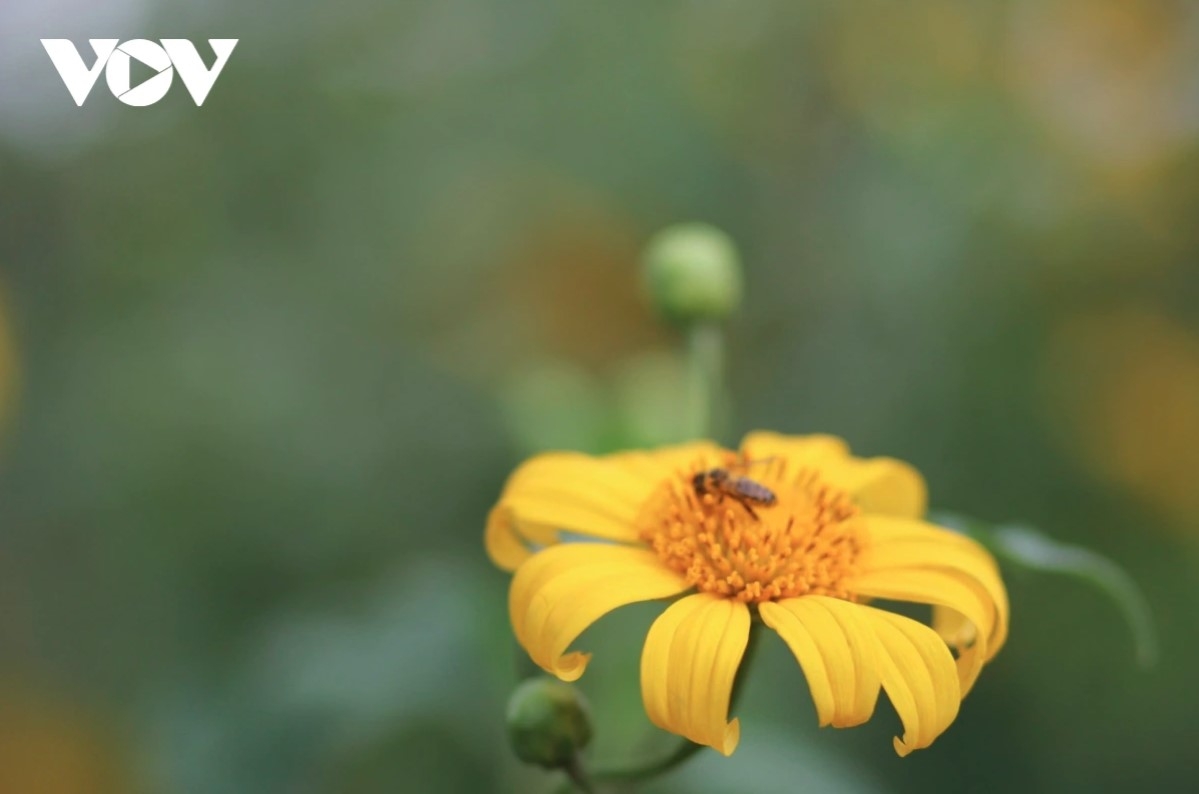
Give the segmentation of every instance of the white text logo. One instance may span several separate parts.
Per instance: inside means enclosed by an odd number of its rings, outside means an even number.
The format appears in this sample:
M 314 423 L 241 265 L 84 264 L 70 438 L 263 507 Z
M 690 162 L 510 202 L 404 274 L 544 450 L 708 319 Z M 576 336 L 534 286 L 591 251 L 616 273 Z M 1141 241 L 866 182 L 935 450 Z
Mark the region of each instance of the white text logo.
M 176 70 L 196 105 L 202 105 L 238 41 L 234 39 L 208 39 L 216 58 L 211 69 L 206 67 L 195 46 L 187 39 L 161 39 L 161 44 L 145 39 L 135 39 L 120 43 L 118 39 L 90 39 L 89 43 L 95 54 L 95 60 L 91 67 L 87 66 L 73 43 L 67 39 L 41 39 L 43 45 L 76 104 L 82 107 L 103 68 L 110 91 L 122 103 L 133 106 L 149 106 L 162 99 L 169 90 Z M 135 86 L 131 86 L 131 60 L 137 60 L 156 73 Z

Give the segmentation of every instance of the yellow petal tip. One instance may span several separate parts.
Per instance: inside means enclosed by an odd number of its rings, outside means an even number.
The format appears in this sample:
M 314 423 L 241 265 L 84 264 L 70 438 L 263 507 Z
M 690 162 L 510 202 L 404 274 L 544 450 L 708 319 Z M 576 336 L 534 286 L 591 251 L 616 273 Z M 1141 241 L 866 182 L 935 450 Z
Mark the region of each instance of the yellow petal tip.
M 489 513 L 485 529 L 484 540 L 485 550 L 492 563 L 502 570 L 512 572 L 523 562 L 531 556 L 531 552 L 518 536 L 514 524 L 515 520 L 513 511 L 505 505 L 501 504 L 493 508 Z
M 713 747 L 727 757 L 732 755 L 739 743 L 740 735 L 740 728 L 739 719 L 735 718 L 727 724 L 721 746 Z
M 564 682 L 573 682 L 578 680 L 583 674 L 591 658 L 592 653 L 573 652 L 560 658 L 549 671 Z

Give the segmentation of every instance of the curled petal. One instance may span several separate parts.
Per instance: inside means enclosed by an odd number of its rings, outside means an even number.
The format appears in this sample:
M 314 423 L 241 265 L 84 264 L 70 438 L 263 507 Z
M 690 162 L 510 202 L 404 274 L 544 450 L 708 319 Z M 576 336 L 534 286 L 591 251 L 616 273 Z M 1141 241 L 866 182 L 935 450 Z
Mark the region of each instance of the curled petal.
M 647 636 L 641 662 L 642 695 L 647 713 L 655 725 L 717 750 L 726 756 L 732 754 L 739 741 L 739 720 L 727 721 L 732 686 L 748 641 L 750 622 L 749 610 L 745 604 L 701 593 L 684 598 L 671 606 L 654 622 Z
M 760 604 L 759 609 L 764 623 L 778 632 L 796 657 L 808 682 L 821 726 L 850 727 L 866 722 L 873 713 L 880 687 L 872 633 L 853 603 L 823 596 L 810 596 Z
M 538 539 L 550 539 L 550 543 L 556 543 L 557 535 L 551 528 L 533 525 L 528 522 L 518 524 L 515 512 L 510 506 L 501 503 L 490 511 L 485 528 L 484 543 L 488 556 L 496 566 L 504 570 L 513 571 L 534 553 L 530 545 L 551 545 L 540 543 Z
M 653 487 L 687 461 L 715 455 L 718 447 L 707 442 L 667 447 L 651 452 L 631 452 L 599 457 L 569 452 L 546 453 L 530 459 L 515 470 L 506 484 L 499 501 L 490 513 L 485 532 L 485 546 L 492 561 L 504 570 L 514 570 L 538 548 L 558 543 L 560 531 L 619 542 L 633 542 L 638 539 L 632 524 Z
M 916 570 L 899 568 L 875 570 L 855 577 L 847 586 L 851 591 L 864 596 L 933 605 L 938 608 L 934 627 L 946 642 L 960 650 L 957 665 L 962 696 L 968 693 L 988 656 L 988 638 L 994 634 L 999 612 L 985 589 L 975 580 L 948 570 Z
M 808 596 L 759 605 L 762 620 L 777 631 L 795 655 L 808 681 L 821 726 L 849 727 L 866 721 L 872 714 L 880 688 L 886 691 L 904 726 L 904 736 L 894 742 L 900 756 L 929 745 L 956 717 L 961 697 L 954 660 L 943 640 L 930 628 L 907 618 L 863 605 L 824 596 Z
M 896 737 L 893 744 L 900 757 L 929 745 L 956 719 L 961 699 L 959 681 L 953 658 L 941 637 L 929 627 L 905 617 L 881 610 L 861 606 L 877 638 L 879 672 L 883 687 L 905 727 L 903 737 Z
M 566 653 L 567 648 L 591 624 L 606 613 L 626 604 L 677 595 L 689 587 L 680 575 L 665 567 L 655 553 L 644 549 L 602 543 L 569 543 L 548 548 L 532 556 L 516 572 L 509 593 L 510 617 L 517 639 L 539 666 L 565 681 L 574 681 L 583 674 L 590 655 L 578 652 Z
M 934 605 L 932 625 L 934 629 L 951 647 L 964 648 L 969 647 L 973 648 L 977 645 L 978 630 L 975 623 L 962 612 L 949 607 Z M 907 600 L 916 601 L 916 598 L 900 599 L 896 600 Z
M 1009 624 L 1009 606 L 1006 592 L 995 561 L 981 545 L 966 536 L 919 521 L 871 515 L 865 518 L 871 541 L 862 561 L 862 575 L 855 580 L 866 587 L 907 588 L 911 596 L 895 594 L 880 596 L 933 604 L 938 608 L 935 622 L 943 637 L 962 651 L 963 684 L 967 692 L 974 679 L 967 669 L 992 659 L 1005 642 Z M 908 571 L 914 574 L 902 581 L 893 576 L 888 580 L 874 575 L 884 572 Z M 962 615 L 973 624 L 972 628 L 943 612 L 950 609 Z M 927 577 L 921 581 L 931 571 L 943 575 Z M 977 654 L 982 662 L 966 657 Z

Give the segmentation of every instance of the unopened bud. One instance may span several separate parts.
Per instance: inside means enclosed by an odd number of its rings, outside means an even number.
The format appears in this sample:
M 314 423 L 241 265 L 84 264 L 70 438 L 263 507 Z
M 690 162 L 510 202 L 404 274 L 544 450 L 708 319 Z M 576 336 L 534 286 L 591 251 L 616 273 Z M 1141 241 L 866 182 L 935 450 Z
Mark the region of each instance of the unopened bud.
M 588 704 L 575 687 L 547 677 L 529 679 L 520 684 L 509 699 L 507 710 L 507 724 L 510 741 L 517 756 L 523 761 L 549 768 L 562 768 L 572 763 L 577 753 L 589 743 L 592 733 Z
M 742 276 L 740 258 L 733 242 L 729 236 L 715 227 L 701 223 L 685 223 L 668 227 L 654 236 L 646 247 L 643 257 L 644 276 L 649 295 L 659 312 L 668 319 L 682 324 L 724 320 L 738 308 L 742 294 Z

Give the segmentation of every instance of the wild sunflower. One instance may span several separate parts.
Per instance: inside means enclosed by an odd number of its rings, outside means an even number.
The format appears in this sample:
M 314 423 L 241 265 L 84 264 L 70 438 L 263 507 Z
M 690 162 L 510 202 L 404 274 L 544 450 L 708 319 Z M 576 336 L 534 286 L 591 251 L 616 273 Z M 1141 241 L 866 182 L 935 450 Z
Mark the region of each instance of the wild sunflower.
M 736 452 L 705 442 L 597 457 L 574 453 L 547 453 L 528 460 L 512 474 L 488 520 L 484 541 L 495 564 L 514 573 L 508 601 L 515 637 L 538 665 L 566 682 L 580 678 L 591 655 L 567 649 L 586 628 L 607 612 L 629 603 L 679 597 L 652 623 L 641 660 L 641 692 L 649 718 L 658 726 L 730 755 L 739 741 L 739 720 L 728 721 L 730 694 L 755 619 L 776 631 L 794 654 L 807 679 L 821 726 L 852 727 L 871 718 L 880 689 L 887 693 L 904 725 L 894 744 L 899 755 L 928 746 L 956 718 L 961 700 L 1005 640 L 1009 615 L 1006 593 L 993 558 L 970 538 L 925 522 L 926 488 L 918 471 L 893 458 L 856 459 L 842 440 L 828 436 L 791 437 L 755 431 Z M 874 598 L 933 605 L 932 627 L 867 604 Z

